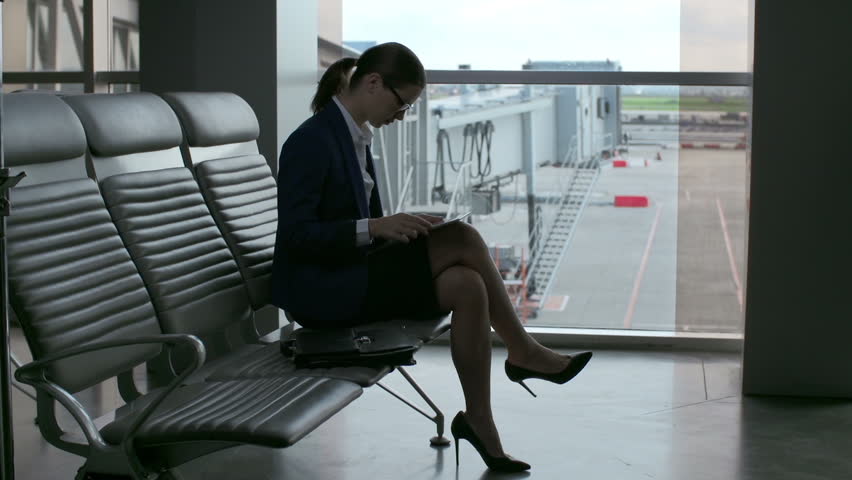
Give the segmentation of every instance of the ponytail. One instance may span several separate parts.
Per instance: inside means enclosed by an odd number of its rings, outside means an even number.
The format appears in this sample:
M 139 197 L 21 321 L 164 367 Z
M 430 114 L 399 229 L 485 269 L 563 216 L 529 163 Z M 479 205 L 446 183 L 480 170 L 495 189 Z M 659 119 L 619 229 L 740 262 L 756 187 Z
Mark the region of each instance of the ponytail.
M 349 83 L 349 74 L 356 64 L 356 58 L 346 57 L 335 62 L 325 71 L 320 80 L 315 94 L 311 103 L 311 109 L 316 114 L 326 106 L 331 101 L 333 96 L 337 94 L 347 87 Z
M 411 50 L 399 43 L 391 42 L 373 46 L 364 51 L 358 59 L 346 57 L 334 62 L 324 73 L 319 81 L 317 91 L 311 103 L 311 109 L 316 114 L 321 110 L 331 101 L 333 96 L 349 87 L 355 88 L 365 76 L 371 73 L 377 73 L 381 76 L 384 83 L 392 87 L 400 88 L 410 85 L 415 85 L 423 89 L 426 84 L 425 70 L 421 62 Z M 352 71 L 357 66 L 356 71 Z

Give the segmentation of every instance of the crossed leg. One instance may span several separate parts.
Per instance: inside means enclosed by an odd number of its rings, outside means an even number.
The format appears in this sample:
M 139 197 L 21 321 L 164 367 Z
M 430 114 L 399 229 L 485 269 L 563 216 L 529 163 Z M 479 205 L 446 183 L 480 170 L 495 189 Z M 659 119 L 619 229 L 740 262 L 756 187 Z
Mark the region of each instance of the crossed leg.
M 478 232 L 468 224 L 458 223 L 432 232 L 429 238 L 429 253 L 439 306 L 444 310 L 453 311 L 453 324 L 451 334 L 451 355 L 461 383 L 466 403 L 465 415 L 491 455 L 501 456 L 503 452 L 491 410 L 490 393 L 490 379 L 491 353 L 490 330 L 492 326 L 507 346 L 509 361 L 516 365 L 544 372 L 555 372 L 565 368 L 568 360 L 537 343 L 526 331 L 516 315 L 501 277 L 490 257 L 487 247 Z

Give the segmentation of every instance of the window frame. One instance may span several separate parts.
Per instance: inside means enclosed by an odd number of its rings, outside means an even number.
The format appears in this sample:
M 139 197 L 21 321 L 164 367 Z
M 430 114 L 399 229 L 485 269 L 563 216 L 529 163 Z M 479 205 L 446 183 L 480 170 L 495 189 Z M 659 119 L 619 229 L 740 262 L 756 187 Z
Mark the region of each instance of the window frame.
M 427 84 L 502 84 L 525 85 L 624 85 L 701 86 L 714 86 L 751 87 L 753 78 L 751 72 L 646 72 L 624 71 L 550 71 L 528 70 L 511 71 L 489 70 L 426 70 Z M 717 333 L 560 327 L 525 326 L 526 331 L 543 345 L 562 348 L 608 348 L 658 350 L 662 348 L 687 351 L 741 352 L 743 347 L 743 333 Z M 492 342 L 499 345 L 501 341 L 492 328 Z

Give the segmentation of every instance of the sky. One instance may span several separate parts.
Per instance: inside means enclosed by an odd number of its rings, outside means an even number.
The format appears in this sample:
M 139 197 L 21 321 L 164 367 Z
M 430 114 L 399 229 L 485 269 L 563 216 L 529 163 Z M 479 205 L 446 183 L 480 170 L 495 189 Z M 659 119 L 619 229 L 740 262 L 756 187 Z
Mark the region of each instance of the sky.
M 424 2 L 397 0 L 343 0 L 343 41 L 399 41 L 415 51 L 428 69 L 456 69 L 459 64 L 470 64 L 473 69 L 517 70 L 528 60 L 618 60 L 625 71 L 746 71 L 748 10 L 746 0 L 527 0 L 431 0 Z

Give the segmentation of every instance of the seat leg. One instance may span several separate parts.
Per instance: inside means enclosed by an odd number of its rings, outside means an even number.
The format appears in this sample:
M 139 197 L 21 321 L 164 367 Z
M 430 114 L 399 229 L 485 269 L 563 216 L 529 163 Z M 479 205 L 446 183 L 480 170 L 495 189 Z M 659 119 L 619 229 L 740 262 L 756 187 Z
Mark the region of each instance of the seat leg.
M 445 447 L 450 445 L 450 441 L 444 436 L 444 416 L 441 411 L 403 367 L 399 366 L 396 368 L 408 382 L 418 393 L 431 408 L 435 413 L 434 417 L 392 389 L 384 385 L 380 382 L 376 382 L 380 387 L 398 399 L 436 424 L 437 430 L 437 435 L 429 440 L 432 447 Z

